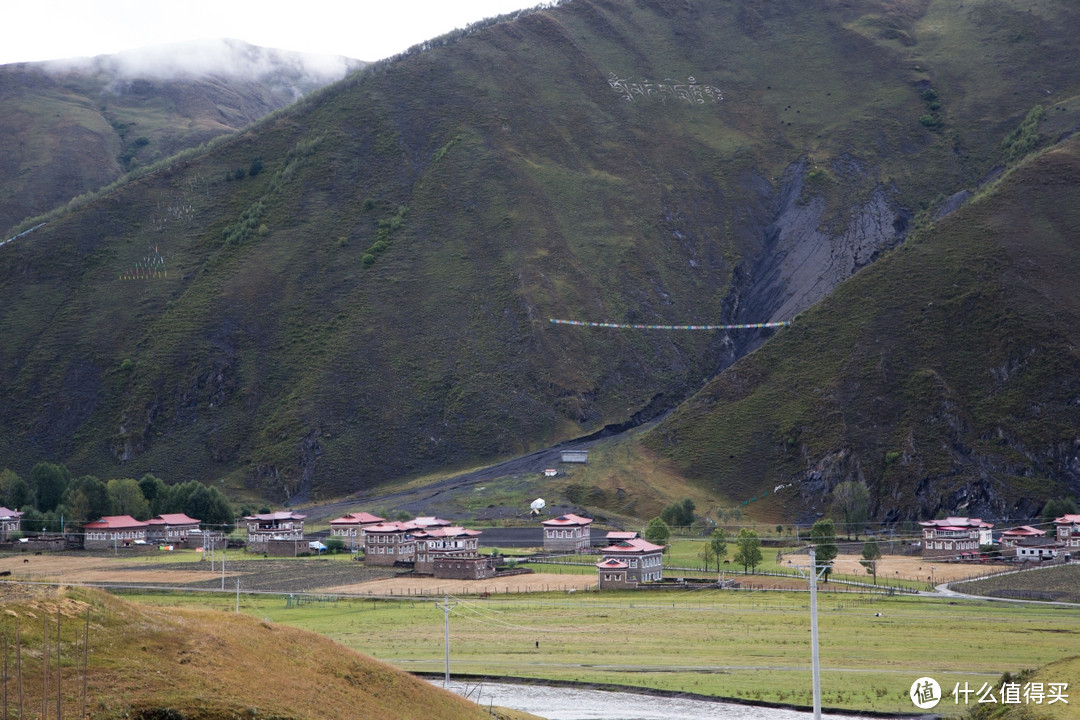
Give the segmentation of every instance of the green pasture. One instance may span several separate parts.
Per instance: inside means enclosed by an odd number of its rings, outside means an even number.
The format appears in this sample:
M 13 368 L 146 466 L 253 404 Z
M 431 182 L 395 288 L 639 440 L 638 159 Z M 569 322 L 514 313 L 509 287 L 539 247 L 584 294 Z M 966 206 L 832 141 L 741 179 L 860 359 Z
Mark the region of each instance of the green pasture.
M 486 599 L 455 598 L 450 623 L 452 673 L 609 683 L 810 706 L 809 598 L 805 593 L 700 591 L 547 594 Z M 1074 655 L 1080 630 L 1080 609 L 915 597 L 889 597 L 824 593 L 819 596 L 823 702 L 826 707 L 911 712 L 908 690 L 916 677 L 935 677 L 948 694 L 956 683 L 994 683 L 1002 673 L 1034 668 Z M 320 633 L 348 647 L 413 672 L 443 672 L 443 613 L 432 600 L 317 600 L 290 608 L 284 595 L 240 596 L 239 610 L 272 621 Z M 218 595 L 151 594 L 130 596 L 137 601 L 163 605 L 196 605 L 234 612 L 236 595 Z M 964 708 L 945 703 L 937 710 L 955 715 Z

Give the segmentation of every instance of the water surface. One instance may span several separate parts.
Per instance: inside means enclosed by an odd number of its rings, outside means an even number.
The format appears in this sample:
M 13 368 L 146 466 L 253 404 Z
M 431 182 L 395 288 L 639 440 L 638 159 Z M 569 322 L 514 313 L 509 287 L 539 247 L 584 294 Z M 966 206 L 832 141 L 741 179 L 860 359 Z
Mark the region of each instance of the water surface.
M 492 705 L 522 710 L 552 720 L 812 720 L 813 713 L 693 699 L 661 697 L 627 692 L 619 692 L 538 685 L 525 685 L 494 683 L 467 683 L 452 681 L 448 689 L 483 706 Z M 822 717 L 831 720 L 870 720 L 869 716 L 823 714 Z M 442 680 L 431 681 L 441 688 Z

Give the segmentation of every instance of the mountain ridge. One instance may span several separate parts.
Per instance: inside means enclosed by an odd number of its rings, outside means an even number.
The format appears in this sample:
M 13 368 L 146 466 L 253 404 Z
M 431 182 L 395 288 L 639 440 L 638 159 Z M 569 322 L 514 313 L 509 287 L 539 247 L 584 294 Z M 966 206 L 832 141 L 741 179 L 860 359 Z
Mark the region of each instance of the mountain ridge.
M 120 186 L 0 250 L 0 299 L 9 310 L 0 319 L 0 384 L 7 398 L 0 459 L 22 470 L 41 458 L 66 461 L 98 474 L 178 474 L 220 484 L 235 495 L 296 502 L 349 494 L 398 478 L 491 462 L 675 405 L 772 333 L 659 335 L 588 333 L 549 326 L 548 317 L 670 324 L 762 320 L 803 312 L 841 280 L 895 246 L 947 197 L 976 185 L 1002 163 L 1001 142 L 1046 95 L 1042 84 L 1053 81 L 1059 98 L 1038 126 L 1047 128 L 1077 117 L 1068 30 L 1078 24 L 1071 5 L 1045 0 L 1025 14 L 994 0 L 963 8 L 945 3 L 715 5 L 577 0 L 470 32 L 449 43 L 370 66 L 247 130 Z M 169 278 L 124 275 L 159 248 Z M 235 176 L 259 158 L 262 170 Z

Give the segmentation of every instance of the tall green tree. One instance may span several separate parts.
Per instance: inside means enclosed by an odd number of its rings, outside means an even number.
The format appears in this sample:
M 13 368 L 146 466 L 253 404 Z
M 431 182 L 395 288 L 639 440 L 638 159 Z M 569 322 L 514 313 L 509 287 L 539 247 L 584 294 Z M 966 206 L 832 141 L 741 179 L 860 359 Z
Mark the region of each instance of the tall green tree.
M 110 479 L 107 484 L 108 494 L 112 504 L 112 515 L 129 515 L 137 520 L 146 520 L 150 518 L 150 507 L 136 480 L 132 478 Z
M 70 522 L 91 522 L 104 516 L 112 514 L 112 499 L 108 491 L 107 485 L 96 477 L 91 475 L 84 475 L 73 480 L 68 486 L 64 494 L 63 503 L 70 514 Z
M 655 544 L 662 545 L 666 544 L 670 538 L 670 530 L 667 524 L 659 516 L 649 521 L 643 533 L 643 538 L 648 541 Z
M 837 485 L 833 491 L 833 511 L 838 521 L 842 523 L 846 537 L 850 539 L 853 532 L 857 541 L 860 531 L 865 524 L 869 516 L 870 496 L 867 488 L 862 482 L 846 481 Z
M 13 471 L 6 468 L 0 472 L 0 504 L 10 509 L 20 510 L 31 504 L 32 495 L 29 485 L 18 475 Z
M 234 521 L 234 514 L 231 506 L 224 494 L 216 488 L 200 484 L 190 495 L 185 505 L 183 512 L 190 517 L 198 519 L 205 525 L 223 527 L 232 525 Z
M 161 512 L 172 513 L 185 513 L 188 501 L 193 493 L 201 487 L 205 487 L 199 482 L 194 480 L 190 480 L 186 482 L 168 487 L 167 499 L 162 504 L 164 508 Z
M 168 511 L 165 509 L 168 501 L 169 488 L 162 480 L 150 473 L 146 473 L 139 480 L 139 487 L 150 506 L 151 516 L 156 516 Z
M 674 503 L 664 508 L 659 517 L 671 528 L 676 527 L 682 527 L 689 528 L 693 523 L 695 519 L 695 511 L 696 507 L 691 499 L 687 498 L 680 502 Z
M 727 536 L 725 531 L 721 528 L 717 528 L 711 534 L 709 538 L 709 545 L 711 546 L 717 566 L 717 572 L 720 572 L 720 566 L 727 556 Z
M 753 570 L 762 562 L 761 544 L 760 539 L 756 532 L 747 528 L 742 528 L 735 541 L 737 547 L 734 557 L 734 561 L 743 566 L 744 571 Z
M 33 494 L 35 507 L 44 513 L 53 511 L 61 501 L 71 477 L 70 473 L 64 465 L 42 462 L 35 465 L 31 471 L 29 484 Z
M 872 574 L 875 586 L 879 561 L 882 559 L 882 552 L 876 540 L 870 539 L 864 543 L 862 551 L 862 558 L 859 562 L 866 570 L 867 574 Z
M 815 546 L 816 556 L 816 565 L 815 572 L 822 573 L 823 582 L 828 582 L 828 577 L 831 572 L 831 564 L 837 555 L 838 549 L 836 544 L 835 527 L 832 519 L 823 519 L 816 522 L 811 529 L 810 538 L 811 544 Z

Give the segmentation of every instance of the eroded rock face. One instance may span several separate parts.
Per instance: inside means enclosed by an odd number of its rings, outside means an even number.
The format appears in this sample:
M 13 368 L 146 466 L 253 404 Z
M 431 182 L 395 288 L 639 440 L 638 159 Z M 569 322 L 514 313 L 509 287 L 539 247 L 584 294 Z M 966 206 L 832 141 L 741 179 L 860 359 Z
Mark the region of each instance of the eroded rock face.
M 907 212 L 890 201 L 890 192 L 883 186 L 874 187 L 868 200 L 848 210 L 846 224 L 833 231 L 826 222 L 826 202 L 820 194 L 815 194 L 806 187 L 807 162 L 800 160 L 789 168 L 779 189 L 774 219 L 764 230 L 763 250 L 745 277 L 740 304 L 745 314 L 772 321 L 787 320 L 821 300 L 839 283 L 876 259 L 881 251 L 893 247 L 903 239 L 908 221 Z

